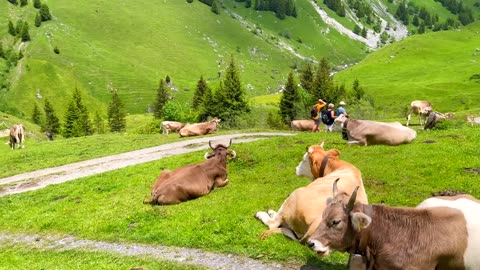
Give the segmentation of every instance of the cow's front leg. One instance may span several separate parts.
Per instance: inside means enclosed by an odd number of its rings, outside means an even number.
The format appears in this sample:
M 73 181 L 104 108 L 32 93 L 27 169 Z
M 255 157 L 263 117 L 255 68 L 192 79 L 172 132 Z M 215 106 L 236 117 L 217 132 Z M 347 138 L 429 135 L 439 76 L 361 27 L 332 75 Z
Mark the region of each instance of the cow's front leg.
M 216 178 L 215 181 L 215 187 L 223 187 L 227 185 L 229 181 L 227 178 L 223 179 L 219 177 L 220 178 Z

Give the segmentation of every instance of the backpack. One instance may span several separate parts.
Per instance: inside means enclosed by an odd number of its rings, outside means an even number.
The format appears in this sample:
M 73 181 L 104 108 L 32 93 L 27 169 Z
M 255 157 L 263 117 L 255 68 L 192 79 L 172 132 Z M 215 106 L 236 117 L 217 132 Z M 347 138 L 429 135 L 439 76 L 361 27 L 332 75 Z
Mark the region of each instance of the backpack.
M 312 119 L 317 117 L 318 113 L 317 109 L 317 105 L 314 105 L 311 110 L 310 112 L 311 116 Z
M 322 112 L 322 116 L 321 119 L 323 123 L 328 125 L 330 118 L 327 111 L 326 110 Z

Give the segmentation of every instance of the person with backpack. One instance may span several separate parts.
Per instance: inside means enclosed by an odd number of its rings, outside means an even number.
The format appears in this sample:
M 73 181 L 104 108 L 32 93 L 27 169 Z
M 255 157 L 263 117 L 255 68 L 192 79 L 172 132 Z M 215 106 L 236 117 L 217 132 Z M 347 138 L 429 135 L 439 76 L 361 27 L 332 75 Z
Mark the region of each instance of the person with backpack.
M 335 114 L 334 108 L 334 104 L 330 103 L 331 104 L 328 104 L 326 115 L 327 115 L 325 123 L 326 127 L 326 131 L 328 132 L 332 132 L 333 130 L 333 124 L 336 117 Z
M 321 112 L 322 108 L 324 108 L 326 104 L 326 102 L 321 99 L 319 99 L 316 104 L 312 107 L 311 114 L 311 119 L 314 120 L 314 125 L 312 128 L 312 132 L 318 132 L 321 119 Z

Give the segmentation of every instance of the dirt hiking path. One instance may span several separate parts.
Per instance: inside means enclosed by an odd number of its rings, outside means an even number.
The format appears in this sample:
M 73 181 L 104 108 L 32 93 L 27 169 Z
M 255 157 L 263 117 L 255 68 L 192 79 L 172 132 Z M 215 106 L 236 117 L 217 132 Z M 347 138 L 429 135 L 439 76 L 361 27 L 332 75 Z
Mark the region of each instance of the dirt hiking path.
M 40 189 L 53 184 L 57 184 L 101 173 L 139 164 L 161 159 L 166 157 L 202 150 L 210 148 L 207 142 L 228 144 L 229 140 L 232 139 L 232 144 L 248 142 L 264 139 L 273 136 L 292 136 L 296 133 L 285 133 L 260 132 L 256 133 L 248 133 L 224 135 L 191 139 L 157 146 L 129 152 L 68 164 L 56 167 L 29 172 L 0 179 L 0 186 L 4 185 L 3 189 L 0 189 L 0 197 L 13 194 Z

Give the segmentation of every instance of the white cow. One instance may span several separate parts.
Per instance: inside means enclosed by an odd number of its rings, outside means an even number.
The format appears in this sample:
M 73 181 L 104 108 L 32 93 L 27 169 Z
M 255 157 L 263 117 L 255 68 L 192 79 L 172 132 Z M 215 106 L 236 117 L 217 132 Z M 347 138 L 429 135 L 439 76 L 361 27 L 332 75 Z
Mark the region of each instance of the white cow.
M 425 124 L 426 118 L 431 111 L 432 111 L 432 107 L 430 102 L 417 100 L 416 101 L 412 101 L 410 107 L 408 111 L 407 121 L 406 125 L 408 128 L 411 119 L 411 115 L 412 113 L 418 115 L 419 119 L 419 123 L 421 127 Z
M 161 122 L 162 134 L 169 134 L 170 131 L 177 132 L 185 126 L 183 123 L 174 121 L 163 121 Z

